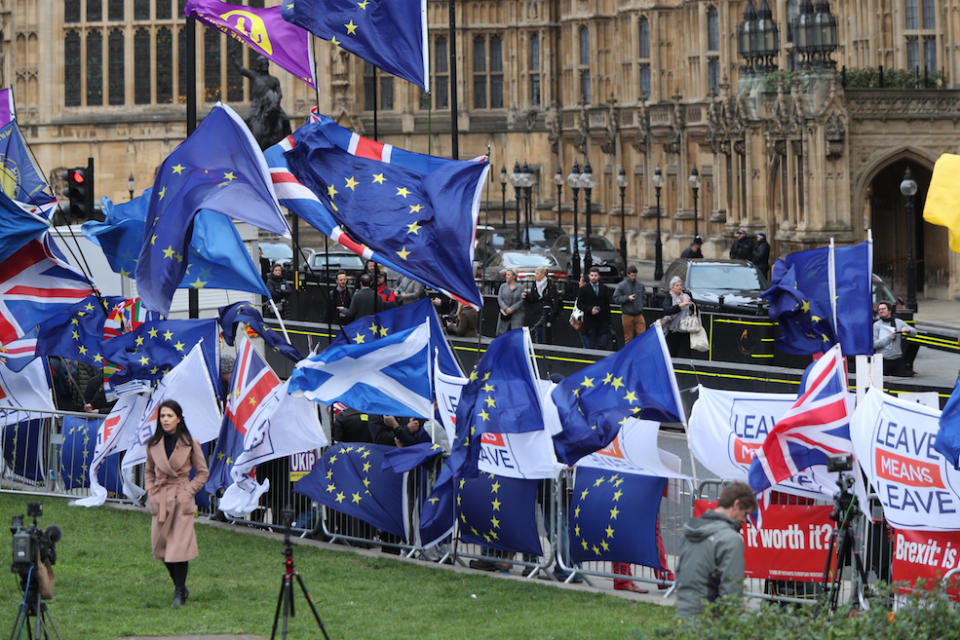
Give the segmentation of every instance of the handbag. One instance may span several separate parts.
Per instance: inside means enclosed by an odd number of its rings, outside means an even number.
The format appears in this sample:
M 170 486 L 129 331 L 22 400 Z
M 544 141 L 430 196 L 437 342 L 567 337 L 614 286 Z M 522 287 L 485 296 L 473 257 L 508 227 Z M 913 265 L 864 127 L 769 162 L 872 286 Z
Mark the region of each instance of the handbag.
M 571 326 L 575 331 L 579 331 L 582 329 L 583 321 L 583 311 L 577 306 L 578 300 L 574 302 L 574 306 L 569 317 L 569 322 Z
M 702 325 L 698 309 L 694 304 L 692 312 L 682 317 L 679 322 L 678 331 L 688 333 L 694 333 L 702 330 Z
M 698 331 L 692 332 L 689 334 L 690 344 L 690 348 L 695 351 L 704 352 L 708 351 L 709 347 L 709 340 L 705 329 L 701 326 Z

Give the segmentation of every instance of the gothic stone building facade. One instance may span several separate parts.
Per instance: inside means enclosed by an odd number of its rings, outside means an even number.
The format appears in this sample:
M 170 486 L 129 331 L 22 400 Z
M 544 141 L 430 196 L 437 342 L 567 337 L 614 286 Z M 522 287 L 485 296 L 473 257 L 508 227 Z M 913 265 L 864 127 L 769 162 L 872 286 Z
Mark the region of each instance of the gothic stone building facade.
M 618 245 L 623 213 L 630 256 L 653 258 L 658 201 L 651 180 L 658 166 L 664 179 L 660 207 L 665 260 L 678 256 L 698 228 L 708 256 L 724 256 L 737 227 L 768 233 L 775 255 L 825 244 L 862 241 L 872 229 L 876 271 L 903 289 L 910 224 L 922 294 L 944 298 L 960 295 L 960 260 L 948 252 L 946 232 L 919 219 L 935 158 L 960 147 L 960 0 L 846 0 L 830 5 L 839 27 L 835 69 L 804 69 L 794 43 L 792 18 L 798 13 L 798 0 L 768 0 L 781 38 L 773 74 L 743 74 L 735 38 L 746 0 L 456 0 L 457 85 L 450 74 L 448 1 L 427 0 L 432 93 L 372 70 L 370 66 L 321 40 L 315 45 L 320 91 L 316 93 L 278 68 L 286 109 L 298 126 L 319 96 L 320 109 L 368 137 L 376 131 L 381 140 L 422 152 L 449 154 L 451 92 L 458 97 L 461 158 L 489 154 L 493 168 L 481 209 L 481 222 L 502 218 L 499 168 L 527 162 L 537 178 L 532 191 L 534 220 L 556 223 L 558 208 L 555 172 L 569 173 L 574 162 L 590 163 L 598 180 L 590 198 L 593 227 Z M 248 61 L 242 46 L 219 33 L 198 27 L 196 62 L 185 60 L 183 0 L 0 0 L 0 68 L 3 84 L 15 89 L 19 122 L 40 163 L 56 183 L 59 170 L 95 159 L 98 193 L 126 200 L 130 176 L 137 192 L 150 185 L 157 165 L 184 136 L 186 64 L 196 64 L 201 115 L 219 98 L 244 112 L 249 90 L 230 60 Z M 897 187 L 907 166 L 920 186 L 911 221 Z M 572 193 L 564 186 L 558 207 L 564 226 L 572 225 Z M 628 179 L 622 212 L 616 177 L 622 167 Z M 696 206 L 688 177 L 695 166 L 701 179 Z M 508 220 L 514 212 L 514 190 L 508 183 L 505 196 Z M 882 66 L 889 85 L 880 89 L 876 74 Z M 585 222 L 584 193 L 580 194 L 580 223 Z

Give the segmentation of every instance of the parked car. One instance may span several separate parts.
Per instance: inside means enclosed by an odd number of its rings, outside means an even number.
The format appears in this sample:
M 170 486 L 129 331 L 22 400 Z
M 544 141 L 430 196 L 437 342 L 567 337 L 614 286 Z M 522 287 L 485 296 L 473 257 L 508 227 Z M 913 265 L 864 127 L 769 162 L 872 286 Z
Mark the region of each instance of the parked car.
M 258 245 L 264 257 L 270 261 L 271 265 L 278 262 L 283 266 L 285 270 L 289 269 L 292 261 L 293 251 L 290 245 L 284 243 L 262 242 Z
M 874 315 L 876 315 L 877 307 L 880 302 L 889 302 L 902 307 L 904 300 L 894 294 L 890 288 L 886 285 L 881 277 L 876 274 L 872 274 L 872 294 Z
M 564 229 L 555 225 L 544 225 L 538 224 L 529 226 L 530 249 L 549 249 L 558 238 L 566 234 Z M 507 248 L 516 248 L 515 241 L 517 234 L 515 224 L 508 224 L 507 226 L 497 225 L 491 228 L 504 235 L 508 238 Z M 526 240 L 527 229 L 521 223 L 519 236 L 521 244 L 525 244 Z
M 323 249 L 307 249 L 307 261 L 300 267 L 304 273 L 304 279 L 308 282 L 335 282 L 337 273 L 342 271 L 346 273 L 351 284 L 357 276 L 362 272 L 364 264 L 363 258 L 355 253 L 338 245 L 333 245 L 325 253 Z M 329 271 L 326 270 L 329 262 Z
M 622 258 L 619 252 L 608 239 L 600 236 L 591 236 L 590 243 L 592 265 L 599 268 L 601 282 L 615 283 L 620 281 L 625 270 Z M 557 238 L 550 247 L 549 251 L 572 277 L 573 270 L 573 237 L 569 235 L 564 235 Z M 582 273 L 587 244 L 585 237 L 581 236 L 578 243 Z
M 701 310 L 725 310 L 733 312 L 766 313 L 766 301 L 759 295 L 768 288 L 766 279 L 755 265 L 745 260 L 715 259 L 679 259 L 670 264 L 664 275 L 661 286 L 664 293 L 668 291 L 670 280 L 677 275 L 684 281 L 684 289 L 689 291 L 694 302 L 701 306 Z
M 489 226 L 479 226 L 476 234 L 474 254 L 474 261 L 479 264 L 481 268 L 485 266 L 494 255 L 506 248 L 513 248 L 513 235 L 512 231 L 502 229 Z
M 509 269 L 515 269 L 519 282 L 533 282 L 535 269 L 542 266 L 548 269 L 548 278 L 558 283 L 565 283 L 567 279 L 567 272 L 562 269 L 551 254 L 534 250 L 504 250 L 493 256 L 484 269 L 484 292 L 496 294 L 504 278 L 504 273 Z

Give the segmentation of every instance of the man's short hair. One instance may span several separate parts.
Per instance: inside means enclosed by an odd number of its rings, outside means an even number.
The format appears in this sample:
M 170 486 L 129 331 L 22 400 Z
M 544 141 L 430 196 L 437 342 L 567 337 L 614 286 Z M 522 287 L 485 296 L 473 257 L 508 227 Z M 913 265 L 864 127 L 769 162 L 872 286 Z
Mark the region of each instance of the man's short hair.
M 753 489 L 747 484 L 739 481 L 730 483 L 722 489 L 718 499 L 718 506 L 725 509 L 733 507 L 736 501 L 740 500 L 740 507 L 753 512 L 757 507 L 757 501 Z
M 595 272 L 599 274 L 601 272 L 600 271 L 599 267 L 592 266 L 589 270 L 588 273 L 593 273 Z
M 359 280 L 361 287 L 372 287 L 372 276 L 368 273 L 364 273 L 360 276 Z
M 628 274 L 633 273 L 638 273 L 638 269 L 636 265 L 632 264 L 627 267 L 626 271 Z
M 879 311 L 879 306 L 882 305 L 886 306 L 891 313 L 893 313 L 894 312 L 896 308 L 896 304 L 888 301 L 880 301 L 878 304 L 878 309 Z

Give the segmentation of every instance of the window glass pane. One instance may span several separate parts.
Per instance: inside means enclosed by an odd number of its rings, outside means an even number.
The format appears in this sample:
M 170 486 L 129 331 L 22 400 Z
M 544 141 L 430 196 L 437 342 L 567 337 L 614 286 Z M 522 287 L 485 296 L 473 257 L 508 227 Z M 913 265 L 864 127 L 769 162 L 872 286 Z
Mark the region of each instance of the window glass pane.
M 919 66 L 919 45 L 917 37 L 909 37 L 906 39 L 907 49 L 907 65 L 908 69 L 913 70 Z
M 156 19 L 171 19 L 171 0 L 156 0 L 155 9 Z
M 532 71 L 540 71 L 540 41 L 539 34 L 533 33 L 530 37 L 529 68 Z
M 487 107 L 486 96 L 486 80 L 485 76 L 474 76 L 474 108 L 479 109 L 483 109 Z
M 382 110 L 393 110 L 394 106 L 394 92 L 393 94 L 394 83 L 392 77 L 380 77 L 380 88 L 381 98 L 380 102 Z
M 156 42 L 156 102 L 160 104 L 168 104 L 173 102 L 173 88 L 172 73 L 173 59 L 172 54 L 173 50 L 172 33 L 169 28 L 164 27 L 157 31 Z
M 448 99 L 448 77 L 438 77 L 434 79 L 435 105 L 436 109 L 445 109 L 449 108 Z
M 134 67 L 134 104 L 149 104 L 151 100 L 151 93 L 150 82 L 151 78 L 150 61 L 150 34 L 146 28 L 141 28 L 136 31 L 134 38 L 134 58 L 137 62 Z
M 110 105 L 124 105 L 124 37 L 122 31 L 115 28 L 110 34 L 108 42 L 108 77 L 109 97 L 108 101 Z
M 80 0 L 65 0 L 65 5 L 64 20 L 68 23 L 73 23 L 80 22 L 81 18 L 81 5 Z
M 503 77 L 500 75 L 494 75 L 490 77 L 490 108 L 503 108 Z
M 242 102 L 244 99 L 244 81 L 243 77 L 240 73 L 233 65 L 228 63 L 227 68 L 227 100 L 230 102 Z M 244 52 L 246 48 L 243 43 L 232 38 L 227 38 L 227 60 L 235 60 L 240 65 L 244 65 Z
M 124 0 L 109 0 L 108 9 L 108 19 L 111 21 L 122 21 L 124 18 Z
M 788 0 L 786 14 L 787 12 L 787 42 L 793 42 L 795 25 L 798 17 L 798 7 L 797 0 Z
M 503 68 L 502 57 L 502 42 L 500 36 L 493 36 L 490 40 L 490 63 L 489 67 L 491 72 L 502 72 Z
M 917 0 L 905 0 L 905 28 L 910 29 L 916 29 L 918 26 L 918 9 Z
M 178 0 L 178 4 L 177 15 L 179 16 L 183 16 L 185 7 L 186 0 Z
M 473 46 L 473 68 L 474 72 L 482 72 L 486 70 L 486 45 L 484 37 L 480 36 L 474 37 Z
M 719 87 L 719 61 L 715 58 L 713 58 L 708 61 L 708 85 L 710 92 L 714 94 L 718 93 Z
M 92 22 L 101 21 L 103 13 L 102 8 L 102 0 L 86 0 L 86 18 L 88 22 Z
M 924 38 L 924 65 L 926 69 L 932 72 L 937 70 L 937 60 L 936 41 L 934 37 Z
M 87 33 L 86 42 L 87 49 L 86 54 L 87 103 L 88 106 L 99 106 L 103 104 L 103 67 L 102 36 L 99 30 L 94 30 Z
M 447 73 L 449 60 L 447 46 L 447 39 L 444 37 L 438 37 L 436 40 L 436 44 L 434 53 L 435 67 L 435 71 L 438 73 Z
M 638 29 L 639 48 L 638 55 L 642 60 L 650 57 L 650 40 L 649 23 L 646 18 L 641 18 L 639 22 Z
M 81 66 L 81 42 L 79 34 L 75 31 L 71 31 L 66 34 L 64 51 L 65 51 L 64 65 L 65 79 L 64 85 L 65 95 L 65 106 L 81 106 L 81 84 L 80 80 Z
M 419 95 L 419 109 L 424 110 L 429 110 L 431 103 L 430 98 L 430 94 L 420 88 Z
M 717 10 L 713 7 L 709 7 L 707 13 L 708 43 L 708 50 L 713 51 L 719 50 L 719 30 Z
M 581 27 L 579 31 L 579 65 L 589 65 L 590 61 L 589 40 L 589 30 L 585 27 Z
M 536 107 L 541 105 L 540 84 L 540 74 L 531 74 L 530 79 L 530 83 L 531 105 Z
M 580 76 L 580 87 L 581 99 L 585 104 L 589 104 L 591 100 L 590 91 L 590 75 L 589 71 L 581 71 Z
M 249 0 L 248 5 L 248 6 L 258 8 L 263 8 L 264 6 L 264 0 Z
M 150 20 L 150 0 L 134 0 L 134 20 Z
M 934 0 L 923 0 L 923 29 L 934 29 L 936 26 L 936 12 Z
M 221 88 L 220 84 L 221 78 L 220 45 L 221 40 L 219 31 L 204 29 L 204 102 L 214 102 L 218 99 Z
M 651 79 L 650 70 L 650 66 L 645 64 L 640 66 L 640 92 L 643 99 L 649 99 L 651 91 L 650 81 Z
M 186 94 L 186 30 L 180 27 L 177 32 L 178 70 L 178 87 L 177 94 L 179 103 L 184 103 Z

